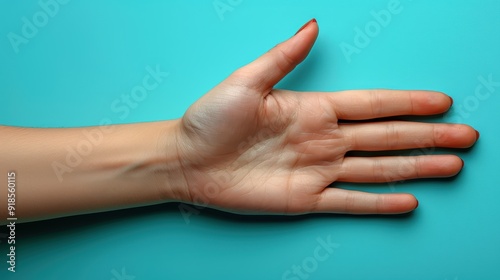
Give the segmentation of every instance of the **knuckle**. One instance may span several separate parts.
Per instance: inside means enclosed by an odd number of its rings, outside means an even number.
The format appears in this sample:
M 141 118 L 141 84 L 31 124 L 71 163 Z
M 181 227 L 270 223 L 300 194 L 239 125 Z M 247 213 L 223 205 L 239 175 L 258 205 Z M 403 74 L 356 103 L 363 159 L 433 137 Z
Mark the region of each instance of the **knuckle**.
M 383 103 L 382 105 L 382 99 L 381 94 L 379 90 L 369 90 L 369 103 L 371 111 L 371 114 L 373 115 L 380 116 Z
M 344 212 L 347 213 L 352 213 L 355 211 L 356 203 L 356 196 L 354 193 L 350 192 L 348 192 L 345 197 L 344 206 Z

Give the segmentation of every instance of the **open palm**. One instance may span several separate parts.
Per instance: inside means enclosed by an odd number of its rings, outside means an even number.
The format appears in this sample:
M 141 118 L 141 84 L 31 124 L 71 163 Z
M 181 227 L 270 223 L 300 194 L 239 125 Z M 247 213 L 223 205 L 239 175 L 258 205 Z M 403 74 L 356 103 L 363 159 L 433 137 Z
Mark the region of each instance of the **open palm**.
M 428 91 L 361 90 L 330 93 L 322 92 L 298 92 L 274 89 L 275 84 L 307 56 L 318 34 L 318 25 L 312 20 L 294 36 L 245 67 L 239 69 L 190 107 L 180 123 L 179 151 L 188 189 L 186 201 L 233 212 L 257 214 L 261 213 L 296 214 L 315 212 L 342 213 L 403 213 L 415 209 L 419 203 L 411 194 L 374 194 L 341 189 L 327 186 L 336 181 L 357 182 L 384 182 L 414 178 L 454 176 L 463 166 L 461 159 L 453 155 L 425 155 L 409 157 L 357 157 L 345 156 L 348 151 L 380 151 L 432 147 L 436 146 L 458 148 L 471 146 L 477 139 L 476 131 L 467 125 L 435 124 L 395 121 L 363 122 L 367 120 L 389 116 L 438 114 L 448 110 L 452 103 L 451 98 L 441 93 Z M 361 120 L 357 122 L 342 123 L 338 120 Z

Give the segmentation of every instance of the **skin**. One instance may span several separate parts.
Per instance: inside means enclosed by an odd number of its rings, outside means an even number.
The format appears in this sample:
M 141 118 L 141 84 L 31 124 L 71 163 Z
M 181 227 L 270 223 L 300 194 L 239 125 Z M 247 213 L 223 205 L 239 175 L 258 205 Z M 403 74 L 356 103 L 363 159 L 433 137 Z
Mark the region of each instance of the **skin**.
M 82 132 L 98 128 L 45 129 L 0 127 L 1 153 L 7 159 L 0 163 L 2 181 L 6 183 L 6 171 L 17 170 L 16 215 L 20 222 L 175 201 L 202 205 L 235 213 L 250 214 L 286 214 L 290 215 L 310 213 L 387 214 L 405 213 L 415 209 L 419 203 L 412 194 L 375 194 L 342 189 L 330 186 L 333 182 L 383 182 L 421 178 L 456 176 L 463 166 L 463 161 L 455 155 L 437 155 L 369 157 L 345 156 L 348 151 L 381 151 L 435 147 L 464 148 L 472 146 L 480 135 L 468 125 L 391 121 L 371 121 L 383 117 L 441 114 L 452 106 L 452 98 L 440 92 L 410 90 L 357 90 L 337 92 L 299 92 L 275 89 L 275 85 L 307 56 L 319 33 L 317 22 L 311 20 L 296 34 L 251 63 L 237 70 L 190 107 L 180 120 L 111 126 L 102 139 L 82 161 L 59 180 L 53 168 L 53 162 L 65 162 L 68 146 L 74 146 L 83 139 Z M 7 218 L 6 201 L 0 201 L 0 215 Z M 8 191 L 2 188 L 2 198 Z M 340 120 L 357 120 L 346 123 Z

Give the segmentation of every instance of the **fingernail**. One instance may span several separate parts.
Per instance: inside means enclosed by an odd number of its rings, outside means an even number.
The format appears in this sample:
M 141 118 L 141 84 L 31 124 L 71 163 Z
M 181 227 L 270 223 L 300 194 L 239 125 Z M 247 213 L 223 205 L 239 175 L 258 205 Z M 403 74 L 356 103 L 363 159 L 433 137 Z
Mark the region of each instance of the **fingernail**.
M 414 209 L 418 208 L 419 204 L 419 201 L 417 199 L 417 203 Z
M 454 101 L 452 97 L 450 95 L 449 97 L 451 102 L 450 107 L 452 106 Z
M 476 140 L 478 140 L 480 136 L 480 134 L 476 129 Z
M 464 166 L 464 161 L 465 160 L 461 159 L 462 163 L 462 167 L 461 168 L 465 167 Z
M 297 34 L 305 28 L 311 23 L 313 22 L 317 22 L 315 18 L 312 19 L 303 25 L 295 34 L 295 35 Z

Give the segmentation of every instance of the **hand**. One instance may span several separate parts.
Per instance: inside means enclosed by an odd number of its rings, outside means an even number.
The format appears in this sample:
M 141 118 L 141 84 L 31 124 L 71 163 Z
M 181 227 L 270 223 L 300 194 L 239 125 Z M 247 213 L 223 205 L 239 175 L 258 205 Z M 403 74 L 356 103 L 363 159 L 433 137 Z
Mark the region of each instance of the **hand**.
M 404 157 L 350 157 L 345 154 L 350 151 L 378 151 L 433 147 L 465 148 L 474 144 L 478 136 L 477 132 L 469 126 L 453 124 L 436 124 L 398 121 L 342 123 L 338 120 L 367 120 L 389 116 L 438 114 L 447 111 L 452 104 L 451 98 L 442 93 L 429 91 L 362 90 L 329 93 L 323 92 L 298 92 L 274 89 L 275 84 L 279 81 L 307 56 L 318 34 L 318 26 L 314 20 L 308 23 L 293 37 L 277 46 L 250 64 L 239 69 L 191 106 L 179 123 L 178 150 L 188 190 L 183 200 L 231 212 L 257 214 L 261 213 L 296 214 L 315 212 L 363 214 L 409 213 L 419 204 L 412 194 L 374 194 L 327 187 L 335 181 L 354 182 L 382 182 L 430 177 L 448 177 L 457 174 L 463 166 L 463 161 L 455 155 L 428 155 Z

